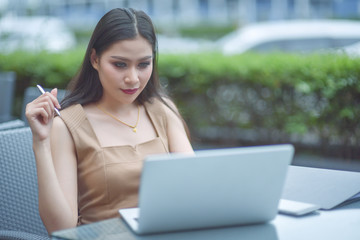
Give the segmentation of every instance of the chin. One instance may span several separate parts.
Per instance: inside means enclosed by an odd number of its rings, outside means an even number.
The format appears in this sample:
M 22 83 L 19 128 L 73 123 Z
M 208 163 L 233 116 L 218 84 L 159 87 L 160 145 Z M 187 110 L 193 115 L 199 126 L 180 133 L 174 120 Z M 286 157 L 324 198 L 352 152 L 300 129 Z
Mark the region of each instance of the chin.
M 126 99 L 123 99 L 121 102 L 125 104 L 131 104 L 137 101 L 137 96 L 135 97 L 130 97 Z

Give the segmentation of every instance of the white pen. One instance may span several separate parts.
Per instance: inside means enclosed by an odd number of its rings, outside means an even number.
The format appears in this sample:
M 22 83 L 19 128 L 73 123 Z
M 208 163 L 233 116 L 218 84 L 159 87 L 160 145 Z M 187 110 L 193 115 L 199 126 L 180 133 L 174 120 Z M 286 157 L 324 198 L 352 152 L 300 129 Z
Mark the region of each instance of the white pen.
M 37 85 L 37 87 L 41 93 L 41 94 L 45 94 L 45 92 L 43 88 L 39 85 Z M 55 109 L 54 109 L 57 115 L 60 116 L 61 116 L 59 111 L 55 106 Z

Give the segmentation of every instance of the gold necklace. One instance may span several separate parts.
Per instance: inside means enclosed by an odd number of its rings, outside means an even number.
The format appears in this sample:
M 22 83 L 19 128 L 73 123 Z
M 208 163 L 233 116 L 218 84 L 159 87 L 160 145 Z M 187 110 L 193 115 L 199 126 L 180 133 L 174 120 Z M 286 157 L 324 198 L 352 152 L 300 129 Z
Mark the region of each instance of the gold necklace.
M 138 104 L 137 108 L 138 106 L 138 115 L 137 120 L 135 125 L 131 125 L 124 122 L 119 119 L 113 115 L 102 108 L 100 106 L 96 105 L 96 107 L 102 111 L 102 112 L 111 117 L 115 120 L 133 129 L 133 132 L 136 133 L 137 131 L 137 126 L 139 122 L 140 114 L 140 108 Z

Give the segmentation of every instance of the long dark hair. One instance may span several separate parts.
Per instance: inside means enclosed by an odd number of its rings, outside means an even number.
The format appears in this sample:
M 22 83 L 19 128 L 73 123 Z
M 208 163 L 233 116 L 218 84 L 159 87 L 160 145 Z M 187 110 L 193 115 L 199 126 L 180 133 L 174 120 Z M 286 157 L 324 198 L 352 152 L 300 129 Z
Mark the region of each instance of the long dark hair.
M 66 108 L 74 104 L 80 104 L 84 105 L 99 101 L 103 93 L 103 89 L 99 79 L 98 73 L 93 67 L 91 63 L 91 54 L 94 48 L 98 57 L 114 43 L 121 40 L 134 39 L 139 35 L 146 39 L 151 44 L 153 52 L 153 71 L 147 85 L 137 99 L 137 104 L 142 104 L 153 97 L 157 97 L 161 100 L 166 95 L 160 84 L 157 69 L 157 41 L 153 24 L 150 18 L 146 13 L 132 9 L 116 8 L 105 14 L 100 20 L 96 26 L 88 45 L 83 62 L 77 75 L 70 82 L 68 86 L 68 93 L 61 103 L 62 109 Z
M 153 70 L 150 78 L 146 86 L 136 100 L 138 105 L 146 102 L 150 102 L 153 97 L 157 98 L 178 115 L 184 124 L 187 134 L 190 140 L 190 134 L 187 126 L 181 115 L 170 106 L 163 98 L 168 97 L 165 92 L 160 83 L 157 68 L 157 40 L 153 23 L 148 15 L 142 11 L 138 11 L 130 8 L 116 8 L 105 14 L 100 20 L 96 26 L 89 42 L 82 64 L 78 73 L 69 83 L 67 94 L 61 103 L 62 110 L 74 104 L 80 104 L 84 105 L 96 102 L 100 100 L 103 94 L 103 90 L 98 73 L 93 67 L 91 63 L 91 55 L 92 49 L 95 49 L 97 55 L 99 56 L 113 44 L 118 41 L 123 40 L 134 39 L 139 35 L 146 39 L 151 44 L 153 52 Z

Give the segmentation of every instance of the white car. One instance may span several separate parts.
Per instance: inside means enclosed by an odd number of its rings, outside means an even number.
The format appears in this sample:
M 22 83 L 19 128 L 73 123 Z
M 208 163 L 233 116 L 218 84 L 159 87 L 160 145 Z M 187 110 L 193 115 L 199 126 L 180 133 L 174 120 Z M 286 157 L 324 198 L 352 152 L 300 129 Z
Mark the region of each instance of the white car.
M 360 41 L 360 21 L 342 20 L 292 20 L 288 21 L 273 21 L 248 25 L 220 39 L 217 44 L 223 54 L 239 54 L 250 51 L 259 52 L 281 51 L 286 52 L 311 52 L 319 50 L 338 49 L 355 43 Z
M 213 43 L 211 41 L 203 39 L 186 38 L 182 37 L 170 37 L 163 35 L 158 34 L 160 35 L 157 35 L 158 45 L 158 50 L 160 54 L 182 54 L 182 53 L 186 54 L 191 53 L 202 52 L 207 50 L 210 49 Z
M 62 20 L 54 17 L 28 17 L 6 16 L 0 19 L 0 53 L 9 53 L 18 50 L 22 50 L 34 52 L 43 50 L 51 52 L 58 52 L 72 48 L 76 45 L 76 40 L 74 34 L 70 31 Z
M 352 57 L 356 57 L 356 58 L 360 57 L 360 41 L 358 42 L 357 42 L 351 45 L 347 46 L 345 46 L 345 47 L 338 50 L 339 53 L 344 53 Z

